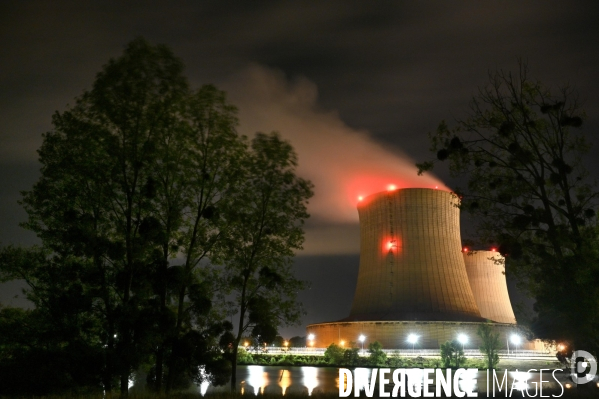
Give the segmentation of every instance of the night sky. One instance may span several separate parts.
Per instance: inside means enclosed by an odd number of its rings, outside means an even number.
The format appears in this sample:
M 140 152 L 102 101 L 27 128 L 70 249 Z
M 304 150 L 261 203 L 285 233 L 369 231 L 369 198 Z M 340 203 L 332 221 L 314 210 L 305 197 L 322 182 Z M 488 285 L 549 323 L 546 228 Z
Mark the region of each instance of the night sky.
M 296 257 L 297 276 L 312 282 L 312 289 L 301 296 L 308 313 L 301 326 L 280 329 L 283 336 L 303 335 L 305 324 L 342 319 L 349 314 L 358 267 L 359 237 L 356 197 L 383 190 L 389 182 L 401 187 L 455 187 L 446 170 L 439 168 L 435 176 L 417 177 L 414 162 L 430 158 L 428 136 L 442 119 L 450 121 L 467 116 L 469 100 L 487 80 L 488 72 L 501 68 L 516 71 L 518 56 L 528 62 L 532 76 L 551 86 L 569 83 L 577 88 L 588 116 L 584 129 L 591 141 L 597 141 L 599 125 L 599 1 L 564 2 L 543 0 L 522 2 L 454 1 L 360 1 L 279 1 L 96 2 L 64 1 L 1 1 L 0 12 L 0 242 L 27 245 L 37 243 L 35 236 L 17 226 L 27 216 L 17 203 L 20 191 L 29 189 L 40 175 L 36 151 L 41 144 L 43 133 L 51 129 L 51 115 L 74 103 L 74 98 L 92 86 L 95 75 L 110 57 L 119 57 L 128 41 L 141 35 L 152 43 L 168 44 L 184 62 L 192 87 L 212 83 L 227 91 L 231 101 L 239 107 L 240 132 L 251 136 L 255 131 L 278 131 L 298 149 L 301 175 L 312 180 L 316 186 L 304 250 Z M 0 286 L 0 302 L 23 305 L 16 283 Z

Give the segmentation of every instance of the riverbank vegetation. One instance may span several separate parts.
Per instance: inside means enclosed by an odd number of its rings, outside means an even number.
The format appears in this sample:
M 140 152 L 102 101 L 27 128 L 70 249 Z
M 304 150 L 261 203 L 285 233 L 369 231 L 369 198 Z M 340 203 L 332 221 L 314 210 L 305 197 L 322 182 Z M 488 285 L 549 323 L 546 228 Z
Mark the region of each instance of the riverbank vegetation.
M 325 352 L 324 356 L 316 355 L 277 354 L 251 353 L 240 348 L 237 362 L 242 365 L 287 366 L 343 367 L 378 367 L 401 368 L 436 368 L 457 367 L 452 361 L 447 366 L 444 358 L 404 357 L 396 353 L 389 355 L 383 351 L 380 343 L 376 342 L 369 345 L 369 349 L 365 351 L 365 356 L 360 355 L 361 350 L 357 348 L 342 348 L 335 344 L 331 344 Z M 484 359 L 470 359 L 461 357 L 459 367 L 485 369 L 485 363 Z

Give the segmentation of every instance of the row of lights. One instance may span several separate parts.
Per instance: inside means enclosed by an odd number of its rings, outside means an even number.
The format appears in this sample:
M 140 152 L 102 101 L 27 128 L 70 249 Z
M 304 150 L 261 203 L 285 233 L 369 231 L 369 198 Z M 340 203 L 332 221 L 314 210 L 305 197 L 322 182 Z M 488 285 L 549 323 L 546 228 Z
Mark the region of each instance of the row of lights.
M 462 251 L 464 252 L 468 252 L 469 250 L 469 248 L 468 247 L 464 247 Z M 490 251 L 495 252 L 497 251 L 497 249 L 493 247 L 493 248 L 490 249 Z
M 387 191 L 393 191 L 397 190 L 397 186 L 393 184 L 391 184 L 387 186 Z M 365 198 L 362 196 L 358 196 L 358 201 L 361 201 Z M 435 186 L 435 189 L 438 189 L 438 186 Z
M 392 240 L 387 243 L 387 249 L 391 251 L 392 250 L 397 247 L 397 242 L 396 240 Z M 462 252 L 466 253 L 470 251 L 468 247 L 464 247 L 462 251 Z M 489 250 L 492 252 L 497 252 L 497 249 L 493 247 Z
M 411 333 L 407 337 L 406 341 L 413 345 L 413 351 L 415 345 L 418 341 L 420 337 L 419 335 Z M 464 345 L 468 343 L 469 337 L 465 333 L 460 333 L 457 337 L 457 341 L 462 344 L 462 349 L 464 349 Z M 515 333 L 510 336 L 510 340 L 517 348 L 522 342 L 522 337 Z M 366 339 L 365 335 L 361 334 L 358 338 L 362 345 L 362 350 L 364 350 L 364 343 Z M 313 346 L 314 342 L 315 336 L 314 334 L 309 334 L 308 339 L 310 342 L 310 346 Z M 344 346 L 345 341 L 340 341 L 341 346 Z
M 420 336 L 412 333 L 407 336 L 406 341 L 412 345 L 414 351 L 415 344 L 419 341 Z M 462 349 L 464 349 L 465 344 L 467 344 L 469 340 L 468 336 L 464 333 L 460 333 L 457 337 L 457 341 L 462 344 Z M 521 344 L 522 338 L 517 334 L 512 334 L 510 337 L 510 341 L 517 347 Z M 312 333 L 308 335 L 309 346 L 313 347 L 315 338 L 315 335 Z M 362 348 L 362 352 L 364 349 L 364 343 L 366 339 L 365 335 L 361 334 L 357 339 L 361 342 Z M 289 345 L 289 341 L 284 341 L 283 345 L 286 347 Z M 245 340 L 244 345 L 246 348 L 249 346 L 249 342 Z M 340 341 L 340 346 L 344 346 L 345 342 L 346 341 Z M 560 345 L 560 350 L 563 350 L 563 345 Z
M 247 348 L 249 346 L 249 342 L 248 341 L 244 341 L 244 342 L 243 346 Z M 283 344 L 286 348 L 289 344 L 289 342 L 288 341 L 284 341 Z M 267 343 L 264 343 L 264 346 L 267 346 Z M 273 345 L 274 347 L 274 344 Z

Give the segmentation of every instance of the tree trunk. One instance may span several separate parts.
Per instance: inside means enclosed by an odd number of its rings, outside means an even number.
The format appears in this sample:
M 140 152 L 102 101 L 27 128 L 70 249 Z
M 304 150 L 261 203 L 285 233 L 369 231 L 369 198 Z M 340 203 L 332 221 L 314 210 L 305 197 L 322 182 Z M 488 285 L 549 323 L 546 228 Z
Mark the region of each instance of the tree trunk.
M 239 341 L 237 339 L 236 341 L 233 350 L 233 354 L 231 364 L 232 362 L 231 381 L 231 392 L 236 392 L 236 387 L 237 375 L 236 370 L 237 366 L 238 350 Z
M 183 319 L 184 307 L 184 302 L 186 291 L 186 287 L 184 284 L 179 293 L 177 318 L 176 327 L 174 335 L 174 339 L 178 341 Z M 168 364 L 168 372 L 166 380 L 166 393 L 168 394 L 170 391 L 174 382 L 175 378 L 176 371 L 174 369 L 174 363 L 175 359 L 173 358 L 174 354 L 172 352 Z
M 160 308 L 161 317 L 160 318 L 160 331 L 164 333 L 165 329 L 164 322 L 167 309 L 166 305 L 167 287 L 168 252 L 168 251 L 168 242 L 163 245 L 163 257 L 159 272 L 160 280 L 159 284 Z M 167 336 L 162 336 L 162 342 L 159 346 L 156 353 L 156 357 L 155 378 L 156 376 L 155 390 L 159 395 L 162 391 L 163 379 L 163 371 L 165 347 Z M 167 228 L 167 236 L 170 236 L 170 230 Z
M 128 371 L 124 371 L 121 373 L 120 382 L 120 391 L 121 397 L 127 397 L 128 395 L 129 374 Z
M 107 353 L 107 358 L 105 362 L 105 370 L 103 371 L 102 382 L 105 393 L 108 394 L 112 391 L 112 366 L 110 358 L 112 356 L 111 353 Z
M 159 395 L 162 390 L 162 383 L 164 356 L 164 348 L 161 344 L 157 351 L 156 356 L 156 365 L 155 369 L 156 379 L 155 390 Z
M 102 378 L 105 393 L 110 393 L 113 389 L 112 382 L 114 371 L 114 332 L 113 323 L 109 320 L 108 336 L 108 340 L 107 347 L 105 353 L 105 365 Z
M 113 388 L 112 382 L 115 370 L 114 369 L 114 355 L 115 349 L 114 330 L 115 332 L 114 321 L 111 305 L 110 295 L 108 291 L 108 285 L 106 281 L 106 275 L 101 263 L 99 254 L 94 254 L 94 263 L 101 274 L 102 280 L 101 285 L 102 299 L 104 303 L 105 310 L 108 327 L 107 328 L 107 334 L 108 332 L 106 347 L 104 353 L 105 357 L 102 381 L 105 393 L 112 393 Z
M 244 305 L 245 301 L 247 281 L 247 277 L 244 282 L 242 293 L 242 305 L 240 310 L 240 314 L 238 331 L 237 336 L 234 342 L 233 351 L 232 363 L 231 382 L 231 392 L 236 392 L 236 372 L 238 353 L 239 344 L 241 341 L 244 330 L 244 322 L 246 309 Z

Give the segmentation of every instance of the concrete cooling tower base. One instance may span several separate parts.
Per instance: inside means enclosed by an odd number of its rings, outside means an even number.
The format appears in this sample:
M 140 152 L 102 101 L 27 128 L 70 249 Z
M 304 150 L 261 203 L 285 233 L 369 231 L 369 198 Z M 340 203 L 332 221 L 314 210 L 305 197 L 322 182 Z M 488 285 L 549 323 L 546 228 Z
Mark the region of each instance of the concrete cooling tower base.
M 465 334 L 469 339 L 464 349 L 478 349 L 482 343 L 480 339 L 476 334 L 478 328 L 481 323 L 477 322 L 423 321 L 361 321 L 359 322 L 336 322 L 312 324 L 307 326 L 307 334 L 314 334 L 314 347 L 328 347 L 331 343 L 348 348 L 352 343 L 356 347 L 362 347 L 358 339 L 361 334 L 365 336 L 364 348 L 376 341 L 380 342 L 385 349 L 412 349 L 412 344 L 407 342 L 407 337 L 412 333 L 419 337 L 414 349 L 439 349 L 440 345 L 448 341 L 455 340 L 459 334 Z M 499 335 L 501 349 L 507 349 L 509 335 L 519 332 L 514 324 L 500 323 L 493 323 L 493 328 Z M 525 341 L 517 349 L 543 350 L 538 341 Z M 510 342 L 510 350 L 515 348 Z

